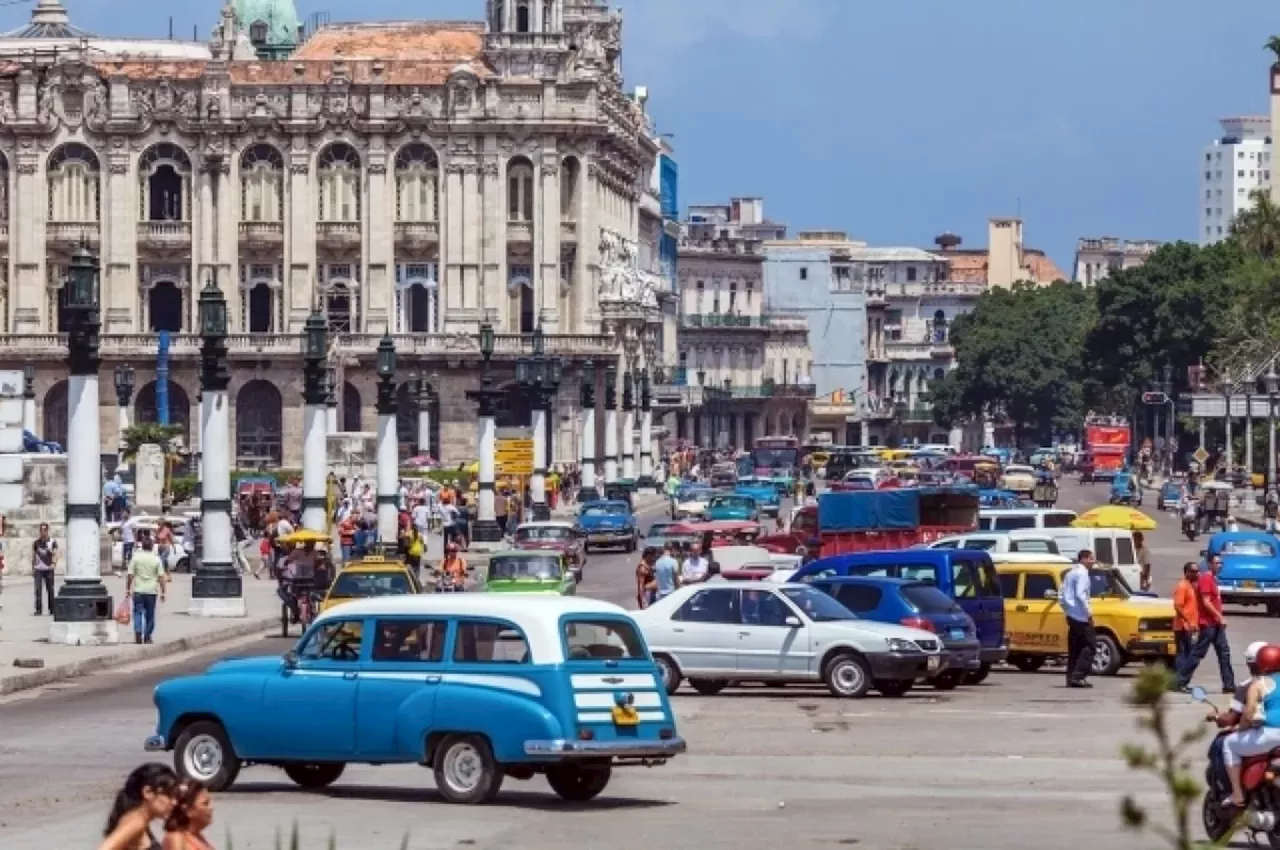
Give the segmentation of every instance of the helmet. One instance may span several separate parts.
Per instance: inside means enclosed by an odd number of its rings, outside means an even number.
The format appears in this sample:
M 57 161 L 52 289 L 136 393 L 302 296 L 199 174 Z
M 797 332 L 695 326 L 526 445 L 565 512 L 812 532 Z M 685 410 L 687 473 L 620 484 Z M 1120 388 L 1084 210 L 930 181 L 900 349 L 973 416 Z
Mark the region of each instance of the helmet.
M 445 549 L 446 553 L 456 553 L 459 548 L 456 542 L 451 541 L 445 545 Z
M 1244 659 L 1247 664 L 1251 665 L 1255 663 L 1261 650 L 1268 645 L 1266 641 L 1255 641 L 1247 646 L 1244 653 Z
M 1266 675 L 1280 673 L 1280 646 L 1272 645 L 1267 645 L 1260 650 L 1258 654 L 1256 663 L 1260 674 Z

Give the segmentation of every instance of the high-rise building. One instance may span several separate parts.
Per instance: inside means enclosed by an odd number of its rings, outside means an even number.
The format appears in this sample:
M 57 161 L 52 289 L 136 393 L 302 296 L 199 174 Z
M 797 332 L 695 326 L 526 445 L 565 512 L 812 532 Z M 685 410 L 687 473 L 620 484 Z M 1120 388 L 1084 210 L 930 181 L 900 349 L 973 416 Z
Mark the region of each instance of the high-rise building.
M 1240 212 L 1253 206 L 1252 191 L 1271 187 L 1271 120 L 1266 116 L 1253 115 L 1221 119 L 1222 135 L 1204 148 L 1200 163 L 1199 196 L 1200 201 L 1198 239 L 1201 245 L 1213 244 L 1229 235 L 1231 223 Z

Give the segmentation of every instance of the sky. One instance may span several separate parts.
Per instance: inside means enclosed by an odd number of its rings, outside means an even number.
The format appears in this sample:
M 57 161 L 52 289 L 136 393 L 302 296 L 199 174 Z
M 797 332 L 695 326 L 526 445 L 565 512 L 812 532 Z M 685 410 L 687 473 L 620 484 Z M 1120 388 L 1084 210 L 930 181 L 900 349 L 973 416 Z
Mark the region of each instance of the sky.
M 1027 245 L 1044 249 L 1067 270 L 1079 236 L 1194 240 L 1199 202 L 1196 181 L 1203 147 L 1219 134 L 1222 116 L 1269 113 L 1267 37 L 1280 31 L 1280 8 L 1271 0 L 623 0 L 614 0 L 624 13 L 624 70 L 627 86 L 646 85 L 659 131 L 673 134 L 680 170 L 680 203 L 714 203 L 736 196 L 763 196 L 767 217 L 799 229 L 839 229 L 871 244 L 929 246 L 942 231 L 958 233 L 969 247 L 984 247 L 989 216 L 1022 215 Z M 175 30 L 188 38 L 195 24 L 206 39 L 221 0 L 64 0 L 76 24 L 105 35 L 165 36 L 173 14 Z M 482 19 L 484 0 L 296 0 L 299 14 L 327 11 L 332 20 Z M 0 28 L 25 23 L 32 4 L 0 0 Z

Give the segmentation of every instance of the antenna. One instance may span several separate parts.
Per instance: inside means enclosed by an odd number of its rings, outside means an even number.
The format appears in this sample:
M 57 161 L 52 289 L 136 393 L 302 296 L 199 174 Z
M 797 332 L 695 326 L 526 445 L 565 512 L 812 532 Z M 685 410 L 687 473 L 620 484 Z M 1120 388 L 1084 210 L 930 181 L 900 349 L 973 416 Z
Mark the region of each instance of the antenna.
M 173 16 L 169 16 L 169 34 L 168 36 L 171 41 L 174 39 L 174 21 Z

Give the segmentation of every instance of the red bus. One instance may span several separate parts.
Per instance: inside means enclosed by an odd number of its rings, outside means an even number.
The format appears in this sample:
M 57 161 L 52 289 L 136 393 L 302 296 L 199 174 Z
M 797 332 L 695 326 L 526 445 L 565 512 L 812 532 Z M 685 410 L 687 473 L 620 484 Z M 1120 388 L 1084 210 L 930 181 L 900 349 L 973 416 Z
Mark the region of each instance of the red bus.
M 801 458 L 799 439 L 793 436 L 769 436 L 756 439 L 751 454 L 751 460 L 755 476 L 771 477 L 777 480 L 784 476 L 793 479 L 800 466 Z

